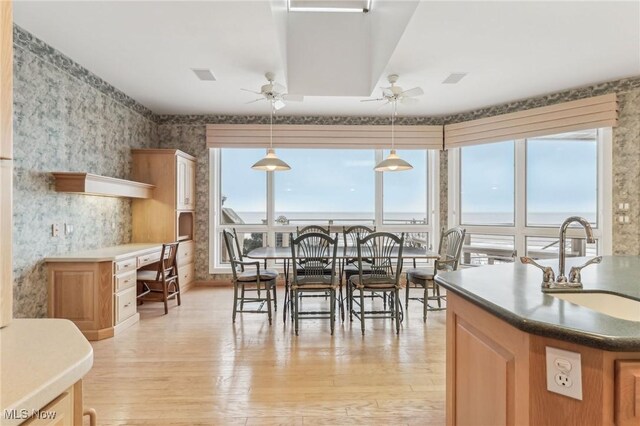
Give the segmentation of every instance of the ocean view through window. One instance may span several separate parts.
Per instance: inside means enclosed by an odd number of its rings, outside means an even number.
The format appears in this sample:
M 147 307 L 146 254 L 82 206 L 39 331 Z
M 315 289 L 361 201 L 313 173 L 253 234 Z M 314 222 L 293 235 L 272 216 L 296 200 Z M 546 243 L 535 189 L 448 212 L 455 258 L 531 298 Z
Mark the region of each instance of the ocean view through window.
M 438 235 L 438 197 L 437 179 L 439 155 L 437 151 L 425 150 L 400 150 L 401 155 L 410 161 L 415 168 L 409 172 L 388 173 L 374 172 L 374 167 L 389 151 L 369 149 L 278 149 L 279 156 L 293 168 L 288 172 L 257 172 L 249 167 L 265 153 L 265 149 L 220 148 L 210 150 L 212 196 L 212 231 L 210 240 L 212 273 L 226 271 L 228 262 L 222 239 L 222 230 L 236 228 L 243 252 L 262 246 L 280 246 L 288 244 L 288 234 L 303 226 L 311 224 L 329 226 L 332 232 L 341 233 L 344 226 L 360 224 L 375 228 L 380 231 L 404 232 L 407 243 L 416 246 L 432 248 Z
M 567 249 L 568 256 L 606 254 L 611 251 L 611 213 L 610 182 L 603 177 L 611 175 L 611 129 L 592 129 L 533 138 L 468 146 L 449 150 L 449 222 L 467 228 L 467 234 L 463 248 L 463 263 L 478 265 L 514 261 L 519 256 L 527 255 L 537 259 L 558 257 L 558 231 L 562 222 L 569 216 L 582 216 L 591 221 L 597 241 L 587 245 L 581 228 L 571 227 L 568 232 Z

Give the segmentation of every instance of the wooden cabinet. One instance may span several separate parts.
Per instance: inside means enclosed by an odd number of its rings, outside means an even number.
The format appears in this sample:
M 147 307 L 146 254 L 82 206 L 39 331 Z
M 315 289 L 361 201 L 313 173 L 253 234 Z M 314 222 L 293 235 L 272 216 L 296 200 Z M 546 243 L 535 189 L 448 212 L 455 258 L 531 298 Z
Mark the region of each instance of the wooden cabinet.
M 82 381 L 78 381 L 76 384 L 68 389 L 44 407 L 40 409 L 37 414 L 22 424 L 24 426 L 83 426 Z
M 195 162 L 179 155 L 176 159 L 177 163 L 177 210 L 195 210 Z
M 640 424 L 640 359 L 636 360 L 620 360 L 616 361 L 615 370 L 615 420 L 617 426 L 636 426 Z
M 0 160 L 0 328 L 9 324 L 12 318 L 13 277 L 12 274 L 12 164 L 11 160 Z
M 178 150 L 166 149 L 137 149 L 132 151 L 132 176 L 133 180 L 156 185 L 153 198 L 148 200 L 133 200 L 133 242 L 168 242 L 181 240 L 189 240 L 193 238 L 193 211 L 195 204 L 195 158 Z
M 454 425 L 564 425 L 623 426 L 640 424 L 640 352 L 611 352 L 523 332 L 449 291 L 447 313 L 447 425 Z M 546 358 L 546 346 L 579 353 L 581 357 L 583 394 L 582 401 L 547 391 Z
M 12 264 L 12 175 L 13 171 L 12 164 L 12 131 L 13 109 L 12 82 L 13 48 L 12 1 L 0 1 L 0 328 L 9 324 L 12 318 L 13 287 Z
M 180 241 L 178 261 L 181 287 L 184 291 L 191 286 L 195 278 L 194 255 L 195 246 L 193 242 L 195 213 L 195 158 L 181 151 L 173 149 L 134 149 L 132 153 L 132 180 L 152 184 L 156 186 L 152 199 L 133 201 L 133 243 Z
M 64 318 L 73 321 L 76 325 L 89 340 L 99 340 L 111 337 L 139 321 L 136 300 L 137 268 L 157 262 L 161 255 L 161 246 L 159 245 L 145 251 L 122 257 L 115 261 L 52 261 L 47 263 L 49 278 L 49 291 L 48 316 L 55 318 Z

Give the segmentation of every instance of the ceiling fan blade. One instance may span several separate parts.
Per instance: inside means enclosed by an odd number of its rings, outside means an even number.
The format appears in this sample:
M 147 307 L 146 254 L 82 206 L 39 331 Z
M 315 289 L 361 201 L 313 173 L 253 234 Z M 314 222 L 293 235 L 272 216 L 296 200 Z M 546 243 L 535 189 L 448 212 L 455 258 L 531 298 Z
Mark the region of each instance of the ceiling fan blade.
M 274 82 L 272 84 L 272 90 L 279 93 L 284 93 L 286 92 L 286 88 L 282 85 L 278 83 Z
M 414 88 L 403 91 L 401 94 L 402 97 L 411 97 L 423 95 L 424 93 L 423 89 L 419 87 L 414 87 Z
M 302 95 L 297 95 L 285 94 L 284 93 L 283 98 L 285 101 L 300 102 L 304 101 L 304 96 Z
M 285 107 L 287 105 L 281 100 L 277 100 L 273 102 L 273 105 L 276 110 L 279 110 Z
M 360 102 L 368 102 L 381 101 L 385 99 L 386 98 L 378 98 L 374 99 L 368 99 L 360 100 Z
M 259 98 L 248 102 L 245 102 L 245 104 L 249 104 L 264 100 L 266 99 L 263 98 Z
M 387 105 L 391 103 L 390 101 L 387 101 L 381 105 L 378 109 L 379 110 L 383 108 Z
M 241 88 L 240 90 L 251 93 L 259 95 L 264 95 L 260 92 L 257 92 L 252 90 Z
M 413 97 L 402 97 L 400 100 L 401 103 L 406 105 L 409 104 L 414 104 L 419 103 L 419 100 Z

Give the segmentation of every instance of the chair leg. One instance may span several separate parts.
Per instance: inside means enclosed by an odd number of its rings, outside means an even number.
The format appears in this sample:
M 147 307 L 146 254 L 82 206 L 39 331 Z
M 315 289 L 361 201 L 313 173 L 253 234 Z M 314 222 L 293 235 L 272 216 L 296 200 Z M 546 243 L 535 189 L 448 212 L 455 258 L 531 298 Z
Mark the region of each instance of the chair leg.
M 273 301 L 274 309 L 277 313 L 277 287 L 276 282 L 275 280 L 272 287 L 273 293 Z
M 434 292 L 437 298 L 438 309 L 439 308 L 443 307 L 441 306 L 440 289 L 438 285 L 434 282 Z
M 409 310 L 408 309 L 409 297 L 409 292 L 410 282 L 408 272 L 406 275 L 406 282 L 405 301 L 405 309 Z
M 267 303 L 268 309 L 267 307 L 269 324 L 270 326 L 272 323 L 272 314 L 271 297 L 271 293 L 267 283 L 265 283 L 265 290 L 267 298 Z
M 236 282 L 234 282 L 234 293 L 233 318 L 233 323 L 235 323 L 236 319 L 237 312 L 238 294 L 238 283 Z
M 294 327 L 295 335 L 298 336 L 298 330 L 299 332 L 298 325 L 299 327 L 298 321 L 299 323 L 298 319 L 299 299 L 297 290 L 293 290 L 294 309 L 293 308 L 294 323 Z
M 243 283 L 241 288 L 240 305 L 240 311 L 243 311 L 244 309 L 245 291 L 245 286 Z
M 165 315 L 168 314 L 168 288 L 169 284 L 165 282 L 163 282 L 163 298 Z
M 423 315 L 423 322 L 427 323 L 426 322 L 427 315 L 428 301 L 428 286 L 425 282 L 424 288 L 424 292 Z
M 396 333 L 399 334 L 400 324 L 400 308 L 399 293 L 399 289 L 396 288 L 395 291 L 394 295 L 395 295 L 394 299 L 395 303 L 395 311 L 394 313 L 396 325 Z
M 347 306 L 349 313 L 350 322 L 353 322 L 353 289 L 351 288 L 351 284 L 349 284 L 348 295 L 348 306 Z
M 330 317 L 331 325 L 330 323 L 331 331 L 331 335 L 335 334 L 334 333 L 335 323 L 335 313 L 336 297 L 336 293 L 334 289 L 333 288 L 330 292 L 330 296 L 331 300 L 330 305 Z
M 361 329 L 363 337 L 365 333 L 365 329 L 364 306 L 364 293 L 362 289 L 360 289 L 360 309 Z

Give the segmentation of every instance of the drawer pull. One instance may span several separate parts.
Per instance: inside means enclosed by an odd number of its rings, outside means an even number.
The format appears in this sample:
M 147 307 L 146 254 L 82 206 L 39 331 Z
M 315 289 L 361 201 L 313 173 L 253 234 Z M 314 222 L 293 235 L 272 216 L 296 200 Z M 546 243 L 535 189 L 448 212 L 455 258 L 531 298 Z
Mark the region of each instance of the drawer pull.
M 96 410 L 92 408 L 88 408 L 83 411 L 83 417 L 88 416 L 89 418 L 89 422 L 90 426 L 96 426 L 97 424 L 97 415 Z
M 122 264 L 122 268 L 128 268 L 133 265 L 130 264 L 128 263 L 123 265 Z
M 131 304 L 131 302 L 129 302 L 125 304 L 124 307 L 125 308 L 129 307 Z

